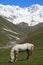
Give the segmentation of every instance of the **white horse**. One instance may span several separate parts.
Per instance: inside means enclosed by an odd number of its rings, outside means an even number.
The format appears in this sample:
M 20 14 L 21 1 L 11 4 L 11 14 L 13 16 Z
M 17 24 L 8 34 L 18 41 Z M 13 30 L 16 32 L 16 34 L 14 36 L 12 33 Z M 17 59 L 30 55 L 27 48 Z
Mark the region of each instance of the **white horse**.
M 34 48 L 34 45 L 33 44 L 25 43 L 23 44 L 16 44 L 12 47 L 10 55 L 10 57 L 9 61 L 12 62 L 16 61 L 18 56 L 19 51 L 23 51 L 26 50 L 27 52 L 27 60 L 31 58 L 30 57 Z

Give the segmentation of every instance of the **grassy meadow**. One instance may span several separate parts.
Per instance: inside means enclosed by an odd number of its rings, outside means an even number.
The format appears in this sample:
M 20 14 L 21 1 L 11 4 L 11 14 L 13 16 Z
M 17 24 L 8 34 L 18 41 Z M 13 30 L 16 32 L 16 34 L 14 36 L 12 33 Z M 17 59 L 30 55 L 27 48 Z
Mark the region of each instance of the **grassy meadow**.
M 23 52 L 19 53 L 18 57 L 18 61 L 13 63 L 9 63 L 9 61 L 10 49 L 0 49 L 0 65 L 43 65 L 43 50 L 39 49 L 41 50 L 38 49 L 34 49 L 34 51 L 31 57 L 31 60 L 29 61 L 26 60 L 26 56 L 27 56 L 26 52 Z

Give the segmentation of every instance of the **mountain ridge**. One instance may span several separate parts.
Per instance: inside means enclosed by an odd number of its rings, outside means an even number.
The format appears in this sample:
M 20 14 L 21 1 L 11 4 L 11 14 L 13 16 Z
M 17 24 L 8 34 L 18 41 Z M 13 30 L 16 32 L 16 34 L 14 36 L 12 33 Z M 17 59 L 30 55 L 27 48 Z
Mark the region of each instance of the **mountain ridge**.
M 43 23 L 40 23 L 34 26 L 28 26 L 28 24 L 23 22 L 22 22 L 18 24 L 16 24 L 18 28 L 19 27 L 24 33 L 28 33 L 36 30 L 42 27 L 43 27 Z
M 31 5 L 30 7 L 20 8 L 22 7 L 11 5 L 13 6 L 9 5 L 6 5 L 6 6 L 2 4 L 0 4 L 0 15 L 7 19 L 8 20 L 15 24 L 18 23 L 23 22 L 21 21 L 27 22 L 29 26 L 33 26 L 38 24 L 39 23 L 43 22 L 43 6 L 38 4 Z

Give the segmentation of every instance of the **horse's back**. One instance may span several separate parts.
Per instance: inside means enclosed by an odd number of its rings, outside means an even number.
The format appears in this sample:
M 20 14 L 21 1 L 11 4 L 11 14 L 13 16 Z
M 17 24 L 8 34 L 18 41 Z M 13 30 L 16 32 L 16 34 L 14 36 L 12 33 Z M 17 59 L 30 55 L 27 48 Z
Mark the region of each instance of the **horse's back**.
M 24 50 L 29 49 L 30 50 L 32 46 L 32 50 L 34 46 L 34 45 L 29 43 L 25 43 L 23 44 L 18 44 L 14 45 L 13 49 L 18 51 L 19 50 Z
M 28 43 L 23 43 L 25 44 L 17 44 L 12 48 L 15 50 L 26 50 L 28 45 Z

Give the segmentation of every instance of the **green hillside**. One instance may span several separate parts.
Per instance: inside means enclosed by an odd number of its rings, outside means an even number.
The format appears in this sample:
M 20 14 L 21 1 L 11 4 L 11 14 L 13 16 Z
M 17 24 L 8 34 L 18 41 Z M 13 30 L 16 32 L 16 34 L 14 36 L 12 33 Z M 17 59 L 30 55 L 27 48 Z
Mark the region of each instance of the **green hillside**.
M 38 29 L 33 32 L 29 33 L 28 36 L 27 42 L 30 42 L 36 45 L 34 46 L 37 48 L 43 48 L 43 27 L 42 27 Z
M 23 33 L 20 29 L 21 28 L 19 28 L 15 25 L 5 19 L 0 16 L 0 46 L 1 46 L 8 43 L 10 40 L 15 40 L 16 37 L 20 38 L 21 37 Z

